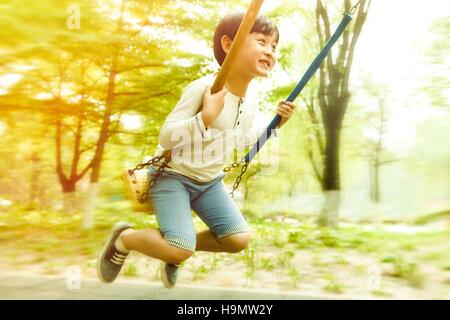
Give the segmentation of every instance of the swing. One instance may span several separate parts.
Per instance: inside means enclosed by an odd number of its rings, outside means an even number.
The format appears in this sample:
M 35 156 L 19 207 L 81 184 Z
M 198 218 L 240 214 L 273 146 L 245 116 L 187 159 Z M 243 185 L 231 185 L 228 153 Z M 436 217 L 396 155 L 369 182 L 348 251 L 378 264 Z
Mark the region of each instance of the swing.
M 123 178 L 133 211 L 142 212 L 153 213 L 153 209 L 148 197 L 149 190 L 153 187 L 161 173 L 170 161 L 171 150 L 167 150 L 160 156 L 155 157 L 147 162 L 138 164 L 134 169 L 128 170 L 123 174 Z M 263 1 L 264 0 L 253 0 L 238 30 L 236 37 L 231 46 L 230 52 L 226 57 L 222 67 L 217 76 L 211 91 L 214 93 L 220 91 L 225 83 L 226 78 L 239 49 L 252 27 Z M 296 86 L 289 95 L 286 101 L 292 102 L 295 100 L 323 62 L 352 19 L 352 16 L 356 11 L 361 1 L 358 1 L 349 11 L 344 13 L 341 21 L 333 34 L 318 54 L 306 71 Z M 240 162 L 235 162 L 222 170 L 227 173 L 233 168 L 237 168 L 242 165 L 241 171 L 237 177 L 230 193 L 231 197 L 234 197 L 234 193 L 237 188 L 251 161 L 270 137 L 273 131 L 281 120 L 281 116 L 277 114 L 272 120 L 252 148 Z M 165 159 L 158 169 L 156 173 L 151 176 L 145 168 L 161 161 Z

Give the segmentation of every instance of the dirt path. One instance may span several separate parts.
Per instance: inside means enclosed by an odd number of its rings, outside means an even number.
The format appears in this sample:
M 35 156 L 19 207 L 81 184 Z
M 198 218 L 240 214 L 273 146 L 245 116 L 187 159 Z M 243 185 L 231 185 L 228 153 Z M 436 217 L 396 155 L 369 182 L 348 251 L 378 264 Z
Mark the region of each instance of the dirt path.
M 93 278 L 78 280 L 60 276 L 50 276 L 15 274 L 0 274 L 0 299 L 12 299 L 65 300 L 70 299 L 103 300 L 113 300 L 117 299 L 124 300 L 179 300 L 183 299 L 188 300 L 265 300 L 269 299 L 282 300 L 308 300 L 323 299 L 323 297 L 314 297 L 295 294 L 289 294 L 273 291 L 225 289 L 221 288 L 180 285 L 172 289 L 167 289 L 155 282 L 127 281 L 119 280 L 111 284 L 104 284 Z

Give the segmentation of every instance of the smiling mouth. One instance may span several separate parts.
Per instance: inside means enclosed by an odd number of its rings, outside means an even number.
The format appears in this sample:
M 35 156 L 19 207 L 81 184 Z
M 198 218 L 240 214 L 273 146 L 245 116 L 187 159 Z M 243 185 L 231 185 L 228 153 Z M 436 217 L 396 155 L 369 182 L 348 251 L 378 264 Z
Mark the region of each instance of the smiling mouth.
M 266 69 L 270 69 L 270 63 L 266 61 L 261 60 L 260 59 L 259 64 L 263 65 Z

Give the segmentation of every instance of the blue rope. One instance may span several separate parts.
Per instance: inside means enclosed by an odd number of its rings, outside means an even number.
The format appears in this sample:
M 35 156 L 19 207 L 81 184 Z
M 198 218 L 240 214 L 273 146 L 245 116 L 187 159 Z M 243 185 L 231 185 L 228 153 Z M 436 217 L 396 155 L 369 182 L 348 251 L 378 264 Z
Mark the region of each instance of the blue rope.
M 342 34 L 352 19 L 351 14 L 345 13 L 343 18 L 332 36 L 325 45 L 311 64 L 301 79 L 293 90 L 289 95 L 286 101 L 293 102 L 298 96 L 314 74 L 317 70 L 330 51 L 333 46 Z M 275 129 L 282 118 L 277 114 L 270 123 L 258 140 L 254 145 L 250 151 L 245 157 L 245 162 L 250 162 L 259 151 L 267 140 L 269 139 L 272 133 L 272 129 Z

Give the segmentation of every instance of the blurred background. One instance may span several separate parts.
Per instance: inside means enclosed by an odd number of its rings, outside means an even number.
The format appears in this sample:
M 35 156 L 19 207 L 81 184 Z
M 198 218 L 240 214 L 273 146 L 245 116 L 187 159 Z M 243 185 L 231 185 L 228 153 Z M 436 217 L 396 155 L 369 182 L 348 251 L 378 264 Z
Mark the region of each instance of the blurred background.
M 449 35 L 448 1 L 362 0 L 351 24 L 328 58 L 296 101 L 299 108 L 294 117 L 281 130 L 277 148 L 264 148 L 251 164 L 234 197 L 253 229 L 252 245 L 241 254 L 197 253 L 186 262 L 179 282 L 214 286 L 271 289 L 307 294 L 377 298 L 450 299 L 450 182 Z M 69 266 L 77 265 L 86 277 L 95 277 L 96 256 L 113 223 L 125 219 L 140 228 L 157 225 L 155 217 L 132 212 L 119 175 L 155 152 L 159 130 L 188 83 L 219 68 L 212 53 L 212 36 L 218 20 L 229 11 L 248 8 L 250 1 L 177 0 L 43 1 L 5 1 L 0 2 L 0 243 L 0 271 L 64 275 Z M 261 122 L 268 124 L 275 113 L 278 101 L 286 98 L 352 3 L 346 0 L 322 1 L 266 0 L 261 11 L 273 19 L 280 30 L 279 61 L 269 78 L 259 79 L 251 89 L 260 102 Z M 122 274 L 144 281 L 158 281 L 157 261 L 133 253 Z M 239 170 L 228 174 L 225 181 L 230 190 Z M 266 169 L 275 157 L 278 164 L 276 173 Z M 206 226 L 194 217 L 198 231 Z

